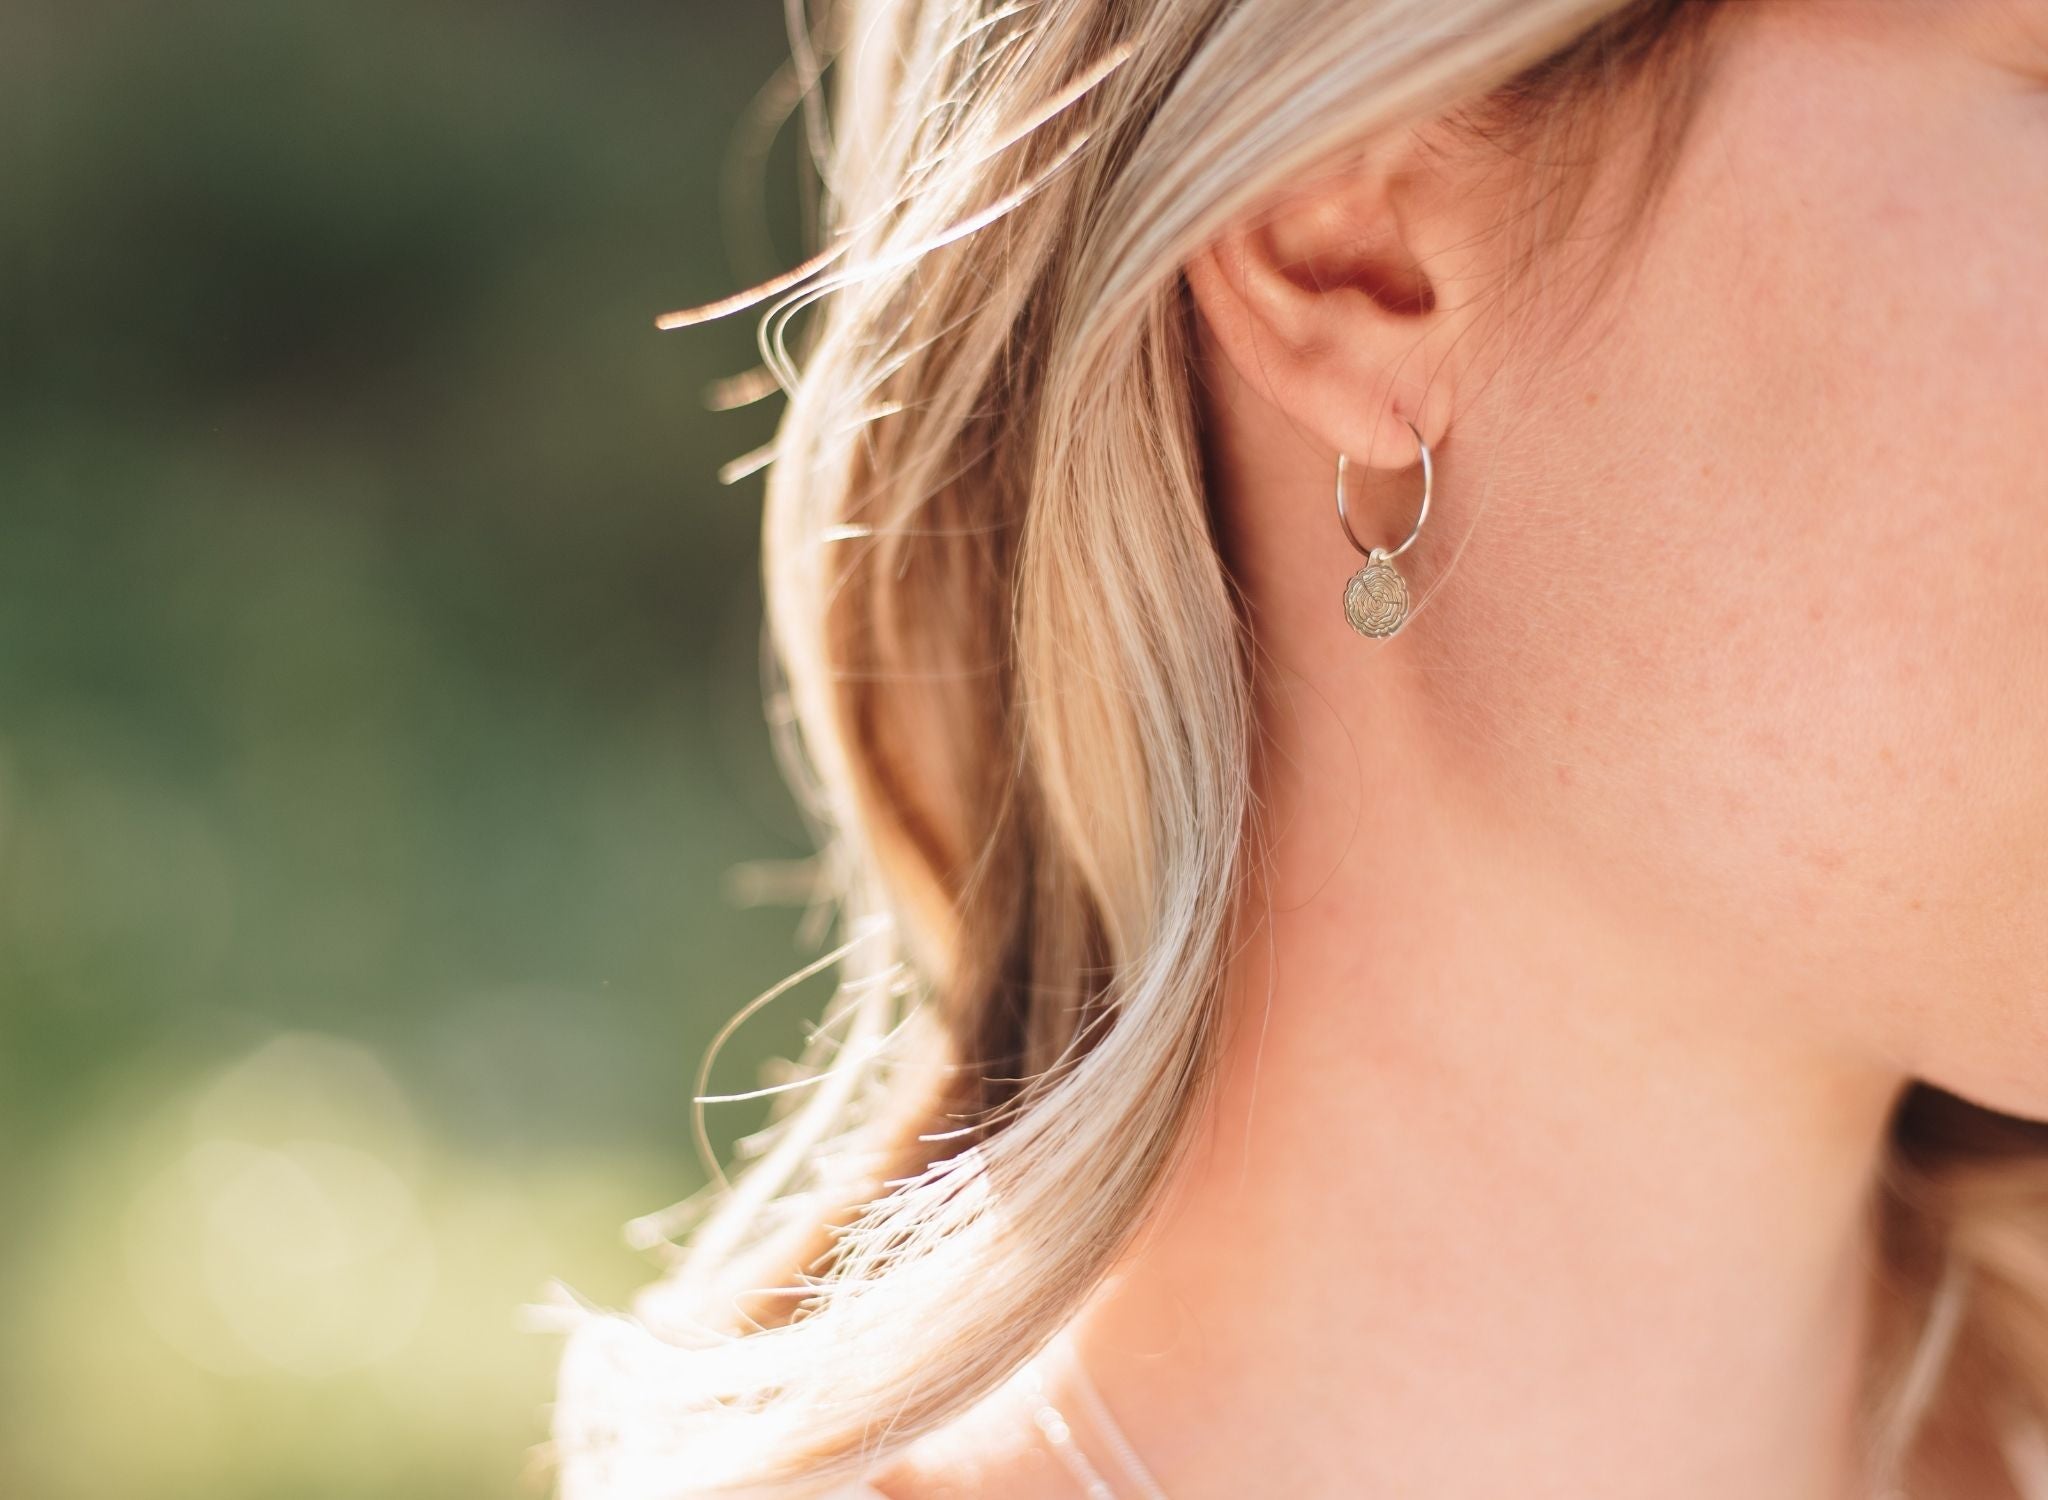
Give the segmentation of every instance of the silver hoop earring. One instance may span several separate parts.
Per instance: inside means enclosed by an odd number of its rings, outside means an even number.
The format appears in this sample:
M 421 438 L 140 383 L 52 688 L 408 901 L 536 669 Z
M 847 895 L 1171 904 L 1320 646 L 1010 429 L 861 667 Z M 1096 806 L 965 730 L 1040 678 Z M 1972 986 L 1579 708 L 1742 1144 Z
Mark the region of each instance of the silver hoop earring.
M 1348 521 L 1345 494 L 1346 455 L 1340 453 L 1337 461 L 1335 495 L 1340 523 L 1349 542 L 1368 560 L 1349 580 L 1344 591 L 1344 611 L 1348 622 L 1357 633 L 1372 638 L 1388 638 L 1397 633 L 1410 615 L 1410 594 L 1406 580 L 1391 561 L 1413 545 L 1427 516 L 1433 488 L 1432 451 L 1412 422 L 1408 423 L 1419 444 L 1424 489 L 1416 521 L 1408 537 L 1393 549 L 1369 547 L 1358 540 Z

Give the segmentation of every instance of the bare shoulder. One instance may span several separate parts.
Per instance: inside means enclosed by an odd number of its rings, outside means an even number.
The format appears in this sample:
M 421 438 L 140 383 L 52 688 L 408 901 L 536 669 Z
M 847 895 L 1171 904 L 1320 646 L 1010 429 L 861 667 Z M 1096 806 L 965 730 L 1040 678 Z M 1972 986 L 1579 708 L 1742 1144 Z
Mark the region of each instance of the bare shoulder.
M 938 1427 L 910 1441 L 906 1446 L 829 1493 L 824 1500 L 1062 1500 L 1071 1495 L 1071 1479 L 1039 1439 L 1034 1426 L 1007 1386 Z

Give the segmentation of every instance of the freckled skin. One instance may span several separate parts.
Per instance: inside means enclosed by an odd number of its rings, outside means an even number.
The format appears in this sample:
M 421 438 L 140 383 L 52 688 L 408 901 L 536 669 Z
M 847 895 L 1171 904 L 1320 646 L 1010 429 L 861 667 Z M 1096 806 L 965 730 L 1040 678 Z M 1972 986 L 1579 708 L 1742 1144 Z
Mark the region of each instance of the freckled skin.
M 2023 87 L 2014 57 L 1976 46 L 1980 6 L 1837 4 L 1756 7 L 1709 101 L 1633 274 L 1591 348 L 1571 351 L 1575 399 L 1560 399 L 1536 366 L 1508 372 L 1453 417 L 1438 463 L 1445 529 L 1471 541 L 1416 626 L 1443 719 L 1490 730 L 1442 746 L 1459 773 L 1582 869 L 1610 871 L 1609 896 L 1682 943 L 1743 935 L 1770 961 L 1758 981 L 1830 998 L 1816 1021 L 1988 1104 L 2048 1114 L 2048 459 L 2048 92 Z
M 1389 349 L 1408 408 L 1440 410 L 1433 512 L 1407 559 L 1417 609 L 1391 654 L 1361 659 L 1327 619 L 1349 559 L 1323 514 L 1327 455 L 1298 438 L 1317 380 L 1265 352 L 1243 359 L 1245 392 L 1277 379 L 1271 410 L 1221 422 L 1226 537 L 1267 633 L 1361 746 L 1405 738 L 1374 775 L 1517 830 L 1531 870 L 1585 891 L 1614 925 L 1662 946 L 1680 969 L 1724 971 L 1728 1001 L 2002 1109 L 2048 1116 L 2048 252 L 2048 7 L 2036 0 L 1745 0 L 1664 197 L 1591 314 L 1536 341 L 1523 325 L 1415 332 L 1416 356 Z M 1425 258 L 1453 308 L 1459 287 L 1492 284 L 1478 217 L 1438 234 L 1467 259 Z M 1414 472 L 1373 475 L 1390 517 L 1409 513 Z M 1634 182 L 1596 185 L 1588 224 Z M 1330 418 L 1320 426 L 1327 447 L 1365 449 Z M 1331 381 L 1354 392 L 1375 369 L 1361 359 Z M 1298 493 L 1304 520 L 1269 518 Z

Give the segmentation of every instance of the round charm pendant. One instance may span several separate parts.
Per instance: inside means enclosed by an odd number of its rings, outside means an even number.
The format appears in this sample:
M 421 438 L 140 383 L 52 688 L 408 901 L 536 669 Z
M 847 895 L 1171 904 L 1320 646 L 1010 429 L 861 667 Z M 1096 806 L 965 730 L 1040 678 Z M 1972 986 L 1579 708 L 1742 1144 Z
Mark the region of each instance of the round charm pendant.
M 1352 628 L 1362 635 L 1377 638 L 1390 637 L 1397 632 L 1407 617 L 1410 599 L 1406 581 L 1392 563 L 1379 556 L 1376 549 L 1366 564 L 1351 577 L 1344 592 L 1345 615 Z

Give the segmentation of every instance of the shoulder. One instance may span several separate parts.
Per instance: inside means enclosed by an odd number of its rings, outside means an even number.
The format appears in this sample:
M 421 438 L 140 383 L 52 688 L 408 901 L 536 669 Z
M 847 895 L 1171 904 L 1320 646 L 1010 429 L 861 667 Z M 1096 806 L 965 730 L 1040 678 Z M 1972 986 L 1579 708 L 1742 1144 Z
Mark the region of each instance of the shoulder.
M 909 1438 L 902 1445 L 833 1480 L 815 1500 L 1021 1500 L 1025 1497 L 1062 1496 L 1070 1492 L 1071 1478 L 1043 1442 L 1034 1423 L 1013 1405 L 1017 1391 L 1008 1383 L 928 1430 Z
M 911 1449 L 874 1462 L 852 1474 L 840 1477 L 812 1500 L 910 1500 L 934 1493 L 929 1484 L 929 1477 L 918 1465 L 919 1446 L 913 1443 Z

